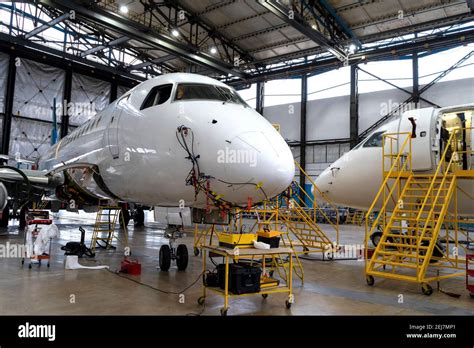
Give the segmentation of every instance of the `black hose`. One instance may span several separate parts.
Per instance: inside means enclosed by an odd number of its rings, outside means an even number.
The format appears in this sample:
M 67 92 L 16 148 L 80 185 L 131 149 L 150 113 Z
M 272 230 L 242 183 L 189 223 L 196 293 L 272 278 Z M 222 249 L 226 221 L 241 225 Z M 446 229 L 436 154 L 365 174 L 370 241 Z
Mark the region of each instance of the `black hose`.
M 0 165 L 0 169 L 8 169 L 13 171 L 16 172 L 21 175 L 25 182 L 27 186 L 27 198 L 25 202 L 19 206 L 20 209 L 31 200 L 32 196 L 32 186 L 30 181 L 26 175 L 23 171 L 15 167 L 6 165 Z

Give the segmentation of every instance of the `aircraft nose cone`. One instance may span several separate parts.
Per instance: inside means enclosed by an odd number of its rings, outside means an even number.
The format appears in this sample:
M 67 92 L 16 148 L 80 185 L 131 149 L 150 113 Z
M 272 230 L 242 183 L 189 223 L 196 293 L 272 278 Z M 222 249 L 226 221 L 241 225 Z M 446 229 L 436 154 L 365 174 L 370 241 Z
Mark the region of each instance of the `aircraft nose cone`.
M 315 184 L 321 193 L 327 196 L 331 196 L 331 187 L 333 183 L 334 178 L 333 177 L 330 168 L 326 168 L 315 180 Z M 314 192 L 314 187 L 313 189 L 313 196 L 314 194 L 316 199 L 320 199 L 318 192 Z
M 288 187 L 293 179 L 295 170 L 294 161 L 291 151 L 285 141 L 278 133 L 255 131 L 248 131 L 240 134 L 234 138 L 226 148 L 228 155 L 225 170 L 227 181 L 235 183 L 252 183 L 261 185 L 262 189 L 256 189 L 255 186 L 246 189 L 247 195 L 257 201 L 263 200 L 265 195 L 269 198 L 279 194 Z M 235 165 L 237 163 L 242 165 Z

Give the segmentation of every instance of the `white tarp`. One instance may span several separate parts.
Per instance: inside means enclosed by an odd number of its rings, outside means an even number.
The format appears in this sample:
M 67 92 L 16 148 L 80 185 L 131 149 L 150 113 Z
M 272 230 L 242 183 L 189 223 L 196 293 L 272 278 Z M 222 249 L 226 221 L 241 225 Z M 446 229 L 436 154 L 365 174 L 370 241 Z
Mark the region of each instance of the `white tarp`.
M 60 114 L 63 97 L 64 89 L 65 72 L 63 70 L 40 63 L 35 62 L 25 59 L 20 59 L 19 64 L 16 69 L 16 76 L 13 109 L 13 115 L 45 120 L 52 121 L 53 99 L 56 98 L 57 118 L 59 122 Z
M 12 123 L 9 154 L 12 156 L 19 156 L 20 158 L 34 160 L 46 151 L 47 151 L 50 146 L 50 137 L 52 129 L 52 125 L 44 122 L 30 120 L 13 117 Z
M 45 254 L 49 254 L 50 243 L 52 239 L 59 236 L 59 232 L 58 228 L 55 224 L 45 225 L 33 225 L 28 226 L 26 241 L 27 247 L 28 245 L 27 251 L 33 251 L 33 255 L 27 255 L 27 257 L 37 256 Z M 32 234 L 37 229 L 39 231 L 33 243 Z
M 72 79 L 72 87 L 71 96 L 72 108 L 69 109 L 69 121 L 71 125 L 79 126 L 83 124 L 97 113 L 101 111 L 109 104 L 110 92 L 110 83 L 83 75 L 79 74 L 73 74 Z
M 5 54 L 1 53 L 0 54 L 0 113 L 4 113 L 5 99 L 6 86 L 7 80 L 8 70 L 9 60 L 9 56 Z

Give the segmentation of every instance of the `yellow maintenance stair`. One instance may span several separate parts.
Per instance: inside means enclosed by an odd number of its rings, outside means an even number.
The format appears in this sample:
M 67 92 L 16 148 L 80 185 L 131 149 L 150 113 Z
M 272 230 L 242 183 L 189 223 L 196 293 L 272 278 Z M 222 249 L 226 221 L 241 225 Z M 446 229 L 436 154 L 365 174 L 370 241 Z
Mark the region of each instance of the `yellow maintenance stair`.
M 90 249 L 95 253 L 96 248 L 111 249 L 116 249 L 116 247 L 112 245 L 114 239 L 118 239 L 116 232 L 116 226 L 121 223 L 124 228 L 124 242 L 126 247 L 128 247 L 128 230 L 123 220 L 123 216 L 121 213 L 121 207 L 114 205 L 100 205 L 98 209 L 92 235 Z
M 366 221 L 366 276 L 368 285 L 374 285 L 374 277 L 379 277 L 420 283 L 424 294 L 429 295 L 433 292 L 429 282 L 460 275 L 452 270 L 461 270 L 464 266 L 458 254 L 450 255 L 450 249 L 459 247 L 458 229 L 450 233 L 446 226 L 449 214 L 449 207 L 455 205 L 455 198 L 457 177 L 453 168 L 458 157 L 455 152 L 448 158 L 447 153 L 451 151 L 451 145 L 446 146 L 440 159 L 436 171 L 430 174 L 418 174 L 411 171 L 411 135 L 407 133 L 386 134 L 384 141 L 384 182 L 366 216 L 378 210 L 378 214 L 373 223 Z M 370 247 L 368 244 L 369 236 L 376 231 L 378 227 L 383 231 L 371 256 L 369 254 Z M 456 143 L 456 131 L 450 137 L 448 144 Z M 401 145 L 398 151 L 393 151 L 396 147 L 391 145 L 390 142 L 397 142 Z M 458 223 L 457 217 L 448 221 Z M 441 233 L 445 234 L 441 243 Z

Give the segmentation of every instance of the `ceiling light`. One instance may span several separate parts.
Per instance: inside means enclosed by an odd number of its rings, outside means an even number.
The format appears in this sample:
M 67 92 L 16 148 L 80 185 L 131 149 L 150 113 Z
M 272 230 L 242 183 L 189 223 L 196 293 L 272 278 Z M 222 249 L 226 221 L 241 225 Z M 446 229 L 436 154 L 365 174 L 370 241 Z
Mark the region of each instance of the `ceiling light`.
M 210 50 L 211 55 L 212 54 L 216 54 L 217 53 L 217 49 L 214 47 L 213 46 Z
M 310 27 L 314 30 L 317 30 L 317 26 L 314 24 Z
M 174 37 L 178 37 L 180 34 L 178 30 L 177 29 L 173 29 L 171 32 L 171 33 Z
M 126 5 L 122 5 L 121 7 L 120 5 L 119 11 L 123 14 L 127 14 L 128 12 L 129 11 L 127 6 Z
M 351 43 L 349 47 L 349 51 L 350 53 L 354 53 L 355 52 L 357 47 L 356 46 L 355 44 Z

